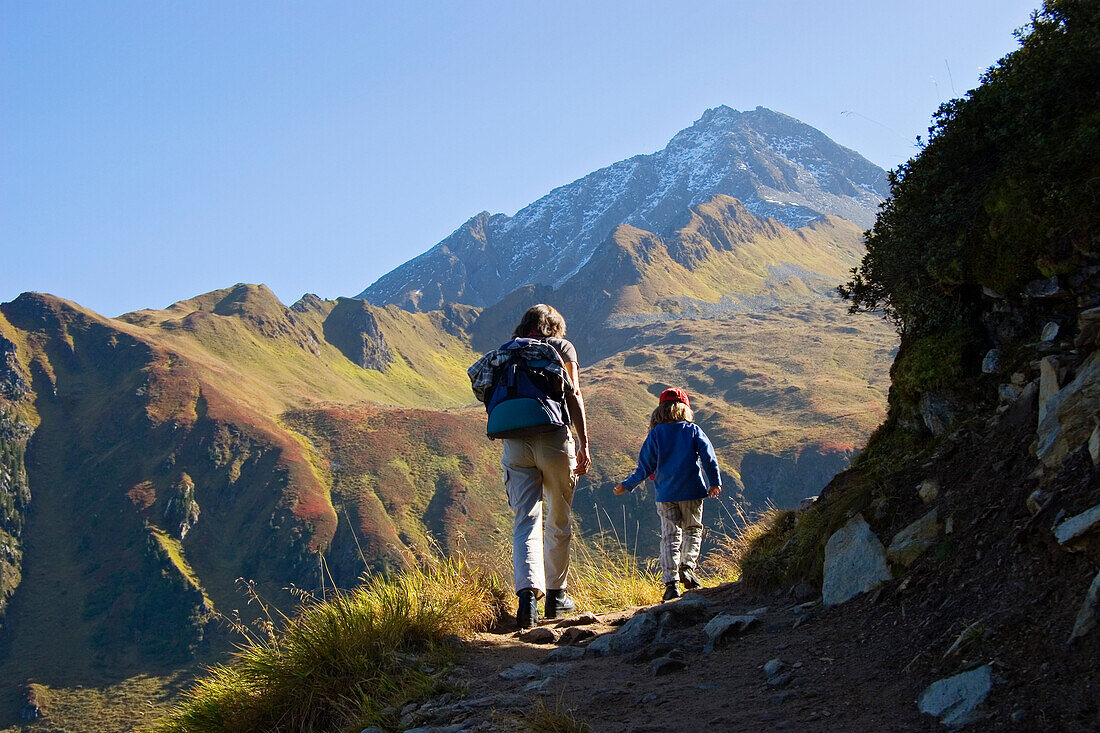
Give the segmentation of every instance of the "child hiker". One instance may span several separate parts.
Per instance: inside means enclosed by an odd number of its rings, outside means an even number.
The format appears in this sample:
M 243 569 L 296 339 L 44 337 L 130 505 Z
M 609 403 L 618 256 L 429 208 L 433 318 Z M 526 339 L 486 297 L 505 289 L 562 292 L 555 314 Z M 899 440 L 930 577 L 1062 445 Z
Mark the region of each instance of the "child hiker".
M 614 488 L 616 496 L 631 491 L 648 476 L 655 480 L 657 512 L 661 521 L 660 561 L 665 589 L 663 600 L 668 601 L 681 596 L 677 580 L 688 590 L 700 588 L 701 584 L 693 572 L 699 555 L 702 537 L 702 503 L 707 496 L 716 498 L 721 490 L 721 478 L 714 450 L 705 432 L 694 423 L 688 397 L 683 390 L 672 388 L 661 393 L 658 406 L 650 416 L 650 430 L 641 449 L 637 468 L 629 477 Z

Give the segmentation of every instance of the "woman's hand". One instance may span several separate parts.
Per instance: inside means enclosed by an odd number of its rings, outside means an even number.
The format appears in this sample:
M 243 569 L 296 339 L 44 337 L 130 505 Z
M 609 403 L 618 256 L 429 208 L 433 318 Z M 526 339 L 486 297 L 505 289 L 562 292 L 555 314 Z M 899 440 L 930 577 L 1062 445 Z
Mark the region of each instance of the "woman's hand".
M 613 489 L 613 493 L 616 495 L 620 495 L 625 494 L 627 490 L 623 484 L 619 482 Z
M 709 490 L 709 494 L 708 494 L 710 498 L 717 498 L 721 492 L 721 486 L 712 486 Z
M 587 443 L 579 445 L 576 457 L 576 466 L 573 473 L 578 476 L 585 475 L 589 470 L 591 466 L 591 460 Z

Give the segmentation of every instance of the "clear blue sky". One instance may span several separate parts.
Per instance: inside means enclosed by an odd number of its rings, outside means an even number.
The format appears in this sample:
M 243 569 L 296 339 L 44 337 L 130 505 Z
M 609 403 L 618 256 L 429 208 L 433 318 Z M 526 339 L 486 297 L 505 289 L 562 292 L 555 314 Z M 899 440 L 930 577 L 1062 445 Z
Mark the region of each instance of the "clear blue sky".
M 288 304 L 307 291 L 326 297 L 356 294 L 380 275 L 430 247 L 482 209 L 510 214 L 555 187 L 619 159 L 660 149 L 674 133 L 720 103 L 742 110 L 761 105 L 795 116 L 888 169 L 911 157 L 938 104 L 975 86 L 980 72 L 1017 46 L 1011 31 L 1025 24 L 1039 0 L 801 1 L 583 2 L 374 2 L 217 2 L 0 0 L 0 302 L 28 289 L 53 293 L 109 315 L 171 302 L 242 281 L 266 283 Z

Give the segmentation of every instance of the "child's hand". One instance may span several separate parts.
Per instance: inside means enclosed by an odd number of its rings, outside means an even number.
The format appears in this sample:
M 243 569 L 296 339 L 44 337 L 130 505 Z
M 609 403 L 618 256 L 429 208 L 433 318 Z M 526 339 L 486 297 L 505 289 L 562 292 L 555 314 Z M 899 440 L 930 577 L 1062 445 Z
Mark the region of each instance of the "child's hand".
M 616 495 L 620 495 L 625 494 L 627 490 L 623 484 L 619 482 L 613 489 L 613 493 Z
M 721 492 L 721 486 L 712 486 L 709 491 L 709 498 L 717 498 Z

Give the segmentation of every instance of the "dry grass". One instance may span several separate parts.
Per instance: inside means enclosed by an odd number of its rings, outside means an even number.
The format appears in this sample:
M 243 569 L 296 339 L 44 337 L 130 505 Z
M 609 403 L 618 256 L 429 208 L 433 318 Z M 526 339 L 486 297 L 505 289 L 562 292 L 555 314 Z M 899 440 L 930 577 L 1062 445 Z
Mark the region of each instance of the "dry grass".
M 424 664 L 447 658 L 444 640 L 449 634 L 464 635 L 487 628 L 495 620 L 500 601 L 494 580 L 457 560 L 434 562 L 430 567 L 412 567 L 392 578 L 374 578 L 356 590 L 304 605 L 294 619 L 275 618 L 281 626 L 270 633 L 250 634 L 231 664 L 213 667 L 186 692 L 176 709 L 152 730 L 163 733 L 262 730 L 305 731 L 356 729 L 375 724 L 391 729 L 398 723 L 394 710 L 410 700 L 425 697 L 440 686 L 440 678 L 429 674 Z
M 568 709 L 564 706 L 563 700 L 559 697 L 554 706 L 550 707 L 543 699 L 539 698 L 535 700 L 530 711 L 516 719 L 521 730 L 533 733 L 591 733 L 591 727 L 576 715 L 575 711 Z

